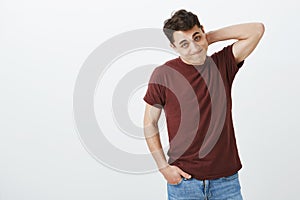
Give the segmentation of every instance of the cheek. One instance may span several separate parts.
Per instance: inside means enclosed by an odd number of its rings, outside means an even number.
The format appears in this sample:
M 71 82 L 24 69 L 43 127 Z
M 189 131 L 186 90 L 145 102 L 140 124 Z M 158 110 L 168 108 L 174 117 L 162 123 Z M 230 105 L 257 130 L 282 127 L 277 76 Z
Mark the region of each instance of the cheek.
M 190 50 L 188 49 L 181 49 L 179 53 L 184 56 L 189 56 L 190 52 Z
M 207 40 L 202 40 L 201 39 L 200 44 L 202 47 L 203 48 L 207 49 L 208 48 L 208 44 Z

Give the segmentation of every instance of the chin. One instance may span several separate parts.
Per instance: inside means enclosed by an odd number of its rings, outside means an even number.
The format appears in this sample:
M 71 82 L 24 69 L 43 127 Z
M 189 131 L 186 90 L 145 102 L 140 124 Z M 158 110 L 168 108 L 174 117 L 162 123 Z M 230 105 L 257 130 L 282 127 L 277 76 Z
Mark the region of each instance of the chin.
M 206 59 L 196 59 L 198 60 L 194 60 L 194 62 L 190 62 L 194 64 L 192 65 L 200 65 L 204 64 L 205 60 Z

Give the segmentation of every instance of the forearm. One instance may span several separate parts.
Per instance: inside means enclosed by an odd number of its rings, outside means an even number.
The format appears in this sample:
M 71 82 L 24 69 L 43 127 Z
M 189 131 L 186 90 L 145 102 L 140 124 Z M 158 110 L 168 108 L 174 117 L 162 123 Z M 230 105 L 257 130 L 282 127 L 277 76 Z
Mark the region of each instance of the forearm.
M 252 37 L 261 37 L 264 28 L 262 23 L 246 23 L 244 24 L 239 24 L 226 27 L 206 33 L 208 44 L 211 44 L 216 42 L 221 41 L 232 39 L 241 40 L 245 40 Z
M 168 164 L 164 153 L 162 147 L 159 135 L 157 132 L 156 134 L 152 134 L 152 136 L 150 137 L 146 137 L 146 141 L 149 149 L 157 165 L 159 170 L 160 170 L 168 166 L 170 164 Z
M 157 165 L 159 170 L 161 173 L 169 183 L 174 184 L 178 184 L 182 178 L 183 177 L 189 180 L 192 176 L 178 167 L 177 166 L 169 165 L 166 160 L 165 155 L 162 149 L 162 146 L 160 140 L 159 134 L 157 133 L 151 137 L 146 139 L 148 146 Z

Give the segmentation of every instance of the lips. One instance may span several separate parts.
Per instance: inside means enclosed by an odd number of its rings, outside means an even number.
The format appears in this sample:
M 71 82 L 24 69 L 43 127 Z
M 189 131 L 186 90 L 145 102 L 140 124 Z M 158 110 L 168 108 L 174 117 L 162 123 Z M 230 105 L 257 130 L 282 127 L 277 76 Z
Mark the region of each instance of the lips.
M 202 48 L 201 50 L 191 55 L 197 55 L 201 53 L 202 52 Z

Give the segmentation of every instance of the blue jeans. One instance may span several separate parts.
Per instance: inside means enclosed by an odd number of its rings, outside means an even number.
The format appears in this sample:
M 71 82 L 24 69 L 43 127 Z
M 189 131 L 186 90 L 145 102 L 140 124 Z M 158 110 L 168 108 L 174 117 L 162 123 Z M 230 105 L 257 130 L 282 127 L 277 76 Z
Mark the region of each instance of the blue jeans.
M 229 176 L 211 180 L 199 180 L 194 178 L 186 179 L 182 178 L 181 182 L 176 185 L 171 184 L 167 183 L 168 199 L 171 200 L 242 200 L 241 190 L 238 173 L 234 173 L 236 174 Z

